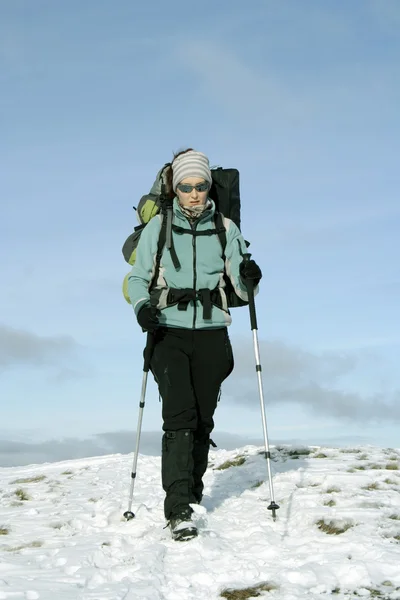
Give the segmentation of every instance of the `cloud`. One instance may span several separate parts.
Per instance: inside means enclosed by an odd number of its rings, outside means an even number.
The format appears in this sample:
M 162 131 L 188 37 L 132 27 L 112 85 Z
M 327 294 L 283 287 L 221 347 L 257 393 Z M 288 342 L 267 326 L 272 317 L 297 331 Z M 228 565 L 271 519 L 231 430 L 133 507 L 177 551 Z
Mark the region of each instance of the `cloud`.
M 114 454 L 133 455 L 136 439 L 136 431 L 121 431 L 99 433 L 90 438 L 67 438 L 59 440 L 49 440 L 42 442 L 24 442 L 0 438 L 0 467 L 10 467 L 57 462 L 69 460 Z M 247 445 L 257 446 L 264 450 L 264 438 L 258 435 L 248 436 L 219 431 L 214 436 L 218 449 L 234 450 L 242 448 Z M 312 435 L 311 445 L 332 446 L 341 446 L 371 443 L 371 438 L 366 435 L 342 435 L 327 437 L 325 432 L 320 432 L 316 435 Z M 144 431 L 141 435 L 139 453 L 143 455 L 156 456 L 161 456 L 161 445 L 162 431 Z M 271 446 L 297 444 L 306 445 L 310 444 L 310 434 L 302 438 L 278 439 L 270 440 Z M 129 483 L 129 469 L 131 465 L 131 456 L 127 460 L 127 486 Z
M 310 408 L 314 414 L 359 422 L 378 421 L 394 422 L 400 420 L 400 392 L 396 391 L 391 394 L 376 393 L 366 396 L 356 392 L 349 392 L 339 387 L 340 380 L 356 369 L 358 362 L 357 356 L 347 353 L 325 352 L 317 355 L 276 341 L 259 341 L 265 399 L 270 405 L 297 404 Z M 248 340 L 241 340 L 234 347 L 235 369 L 232 375 L 224 385 L 224 393 L 238 403 L 259 407 L 259 395 L 255 367 L 254 353 Z
M 270 73 L 268 77 L 251 68 L 247 64 L 221 44 L 192 40 L 190 44 L 184 43 L 176 51 L 177 59 L 188 71 L 197 76 L 197 81 L 201 86 L 205 94 L 215 101 L 226 111 L 238 114 L 246 121 L 268 115 L 268 121 L 273 123 L 275 119 L 283 114 L 292 118 L 298 118 L 302 110 L 298 99 L 294 97 L 279 79 Z
M 73 338 L 68 336 L 41 336 L 34 333 L 0 324 L 0 368 L 6 368 L 17 365 L 30 365 L 34 366 L 53 365 L 57 363 L 62 359 L 71 355 L 78 345 Z
M 76 459 L 120 453 L 129 454 L 133 452 L 135 448 L 136 437 L 135 431 L 117 431 L 97 434 L 90 438 L 81 439 L 77 438 L 67 438 L 59 440 L 51 440 L 40 442 L 24 442 L 5 439 L 0 439 L 0 467 L 8 467 Z M 262 437 L 248 437 L 219 431 L 217 438 L 218 448 L 231 449 L 240 448 L 247 444 L 256 445 L 263 445 Z M 161 456 L 161 445 L 162 431 L 142 431 L 140 445 L 140 453 L 146 455 Z
M 61 440 L 50 440 L 38 443 L 23 442 L 4 439 L 0 440 L 0 466 L 5 467 L 19 466 L 31 464 L 39 464 L 47 462 L 56 462 L 69 459 L 74 459 L 109 454 L 108 450 L 94 439 L 86 439 L 84 440 L 73 438 Z
M 298 52 L 301 56 L 304 48 L 291 47 L 292 40 L 297 38 L 302 25 L 296 22 L 296 36 L 292 36 L 285 30 L 287 43 L 282 48 L 282 68 L 278 69 L 273 54 L 279 46 L 277 39 L 272 45 L 267 36 L 253 41 L 252 48 L 256 58 L 251 61 L 246 53 L 219 41 L 199 39 L 181 39 L 177 41 L 172 60 L 182 66 L 180 70 L 193 79 L 191 86 L 196 86 L 206 101 L 221 109 L 223 114 L 235 119 L 235 127 L 246 130 L 250 125 L 257 128 L 250 131 L 274 134 L 275 154 L 290 146 L 298 154 L 310 148 L 314 155 L 313 134 L 317 134 L 317 139 L 321 139 L 321 133 L 337 136 L 340 130 L 345 132 L 358 131 L 365 133 L 366 124 L 382 129 L 382 113 L 377 110 L 377 106 L 385 107 L 386 113 L 395 115 L 398 84 L 397 65 L 383 60 L 362 63 L 350 54 L 342 51 L 341 43 L 345 36 L 349 48 L 355 34 L 364 33 L 363 29 L 353 28 L 339 18 L 336 25 L 330 32 L 331 40 L 328 45 L 329 53 L 335 49 L 334 59 L 323 69 L 319 60 L 313 61 L 312 57 L 300 64 L 294 72 L 290 62 L 286 63 L 291 53 Z M 329 30 L 328 24 L 335 15 L 317 14 L 311 27 L 308 12 L 305 24 L 312 38 L 319 29 L 319 41 L 325 43 L 324 29 Z M 313 42 L 305 35 L 305 48 L 310 51 Z M 323 150 L 330 153 L 325 141 Z M 268 143 L 265 143 L 264 153 L 268 152 Z

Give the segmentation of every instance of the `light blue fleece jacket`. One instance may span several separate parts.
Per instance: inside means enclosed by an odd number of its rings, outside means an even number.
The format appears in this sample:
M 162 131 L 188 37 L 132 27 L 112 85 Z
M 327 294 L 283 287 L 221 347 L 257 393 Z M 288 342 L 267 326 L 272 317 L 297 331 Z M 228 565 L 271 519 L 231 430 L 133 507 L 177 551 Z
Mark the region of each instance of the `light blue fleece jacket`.
M 176 270 L 168 249 L 164 246 L 161 259 L 158 279 L 154 288 L 160 296 L 158 306 L 160 310 L 159 321 L 162 326 L 198 329 L 226 327 L 231 324 L 231 317 L 227 305 L 224 290 L 224 268 L 238 296 L 244 300 L 248 300 L 246 288 L 239 275 L 239 266 L 243 259 L 242 255 L 247 252 L 245 241 L 240 231 L 233 221 L 224 217 L 223 221 L 226 231 L 225 266 L 223 260 L 221 243 L 217 234 L 213 235 L 196 236 L 186 233 L 173 232 L 173 243 L 182 268 Z M 144 304 L 150 304 L 149 287 L 154 275 L 157 249 L 162 220 L 160 213 L 152 218 L 143 230 L 137 249 L 135 263 L 128 278 L 128 293 L 136 315 Z M 197 290 L 208 288 L 212 290 L 219 287 L 223 309 L 213 305 L 211 319 L 203 319 L 203 306 L 199 300 L 190 302 L 186 310 L 179 310 L 177 305 L 166 306 L 166 299 L 169 288 L 193 288 Z M 211 207 L 205 210 L 195 224 L 197 230 L 215 229 L 214 217 L 215 203 L 209 199 Z M 173 203 L 173 224 L 190 230 L 191 224 L 180 209 L 177 197 Z M 259 291 L 256 286 L 255 294 Z

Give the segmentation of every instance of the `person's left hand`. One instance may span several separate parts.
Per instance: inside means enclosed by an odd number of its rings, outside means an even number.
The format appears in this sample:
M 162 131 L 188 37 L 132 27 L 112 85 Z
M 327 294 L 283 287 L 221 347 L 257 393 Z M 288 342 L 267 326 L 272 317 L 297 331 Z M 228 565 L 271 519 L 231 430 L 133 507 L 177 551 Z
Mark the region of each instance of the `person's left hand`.
M 254 260 L 251 259 L 247 261 L 242 261 L 239 266 L 239 272 L 241 277 L 245 284 L 249 282 L 253 282 L 254 288 L 258 284 L 262 277 L 262 273 L 260 268 Z

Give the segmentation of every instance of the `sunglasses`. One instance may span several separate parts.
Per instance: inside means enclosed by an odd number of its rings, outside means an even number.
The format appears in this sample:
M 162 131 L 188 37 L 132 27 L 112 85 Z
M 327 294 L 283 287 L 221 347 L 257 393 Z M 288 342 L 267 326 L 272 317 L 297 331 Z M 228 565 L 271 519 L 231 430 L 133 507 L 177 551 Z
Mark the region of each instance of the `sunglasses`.
M 203 182 L 195 185 L 183 184 L 178 184 L 177 187 L 181 192 L 186 193 L 190 193 L 195 189 L 199 192 L 204 192 L 209 190 L 209 183 L 207 182 Z

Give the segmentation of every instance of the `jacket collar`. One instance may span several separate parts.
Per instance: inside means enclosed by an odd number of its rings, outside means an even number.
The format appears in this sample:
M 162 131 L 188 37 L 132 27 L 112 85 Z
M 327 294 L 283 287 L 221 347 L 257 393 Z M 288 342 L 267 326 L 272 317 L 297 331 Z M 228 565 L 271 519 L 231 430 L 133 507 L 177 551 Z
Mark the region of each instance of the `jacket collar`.
M 215 202 L 210 198 L 206 199 L 210 204 L 210 208 L 206 209 L 202 214 L 198 220 L 197 223 L 208 220 L 213 217 L 216 209 Z M 181 210 L 179 202 L 177 197 L 175 197 L 173 203 L 173 211 L 176 216 L 181 220 L 188 222 L 188 220 Z

